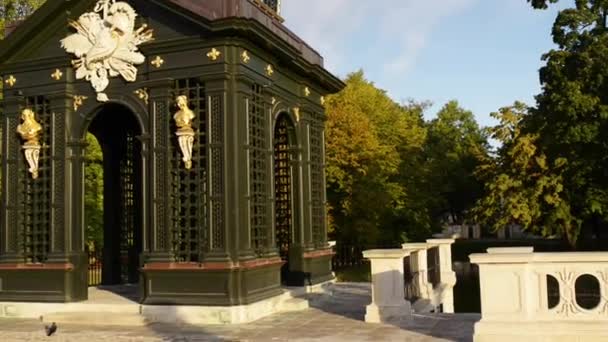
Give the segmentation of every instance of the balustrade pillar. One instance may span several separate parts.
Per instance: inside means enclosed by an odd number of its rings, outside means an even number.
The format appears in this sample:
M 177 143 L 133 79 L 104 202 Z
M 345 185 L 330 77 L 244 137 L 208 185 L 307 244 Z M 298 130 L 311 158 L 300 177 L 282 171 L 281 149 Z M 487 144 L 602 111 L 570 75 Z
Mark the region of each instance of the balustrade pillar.
M 454 313 L 453 296 L 453 288 L 456 283 L 456 275 L 452 268 L 451 245 L 456 241 L 453 239 L 428 239 L 427 242 L 431 247 L 439 247 L 439 277 L 440 287 L 442 285 L 440 303 L 442 304 L 444 313 Z
M 404 283 L 404 273 L 403 260 L 410 252 L 402 249 L 379 249 L 377 250 L 368 250 L 363 252 L 364 258 L 369 259 L 371 263 L 372 281 L 372 303 L 366 307 L 365 322 L 378 323 L 411 319 L 411 305 L 409 301 L 405 300 Z

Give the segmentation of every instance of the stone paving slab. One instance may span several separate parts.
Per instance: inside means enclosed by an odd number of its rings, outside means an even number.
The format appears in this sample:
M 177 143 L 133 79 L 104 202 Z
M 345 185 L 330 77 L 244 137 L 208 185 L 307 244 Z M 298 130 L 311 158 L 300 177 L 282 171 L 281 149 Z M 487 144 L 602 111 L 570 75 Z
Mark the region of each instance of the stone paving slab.
M 233 342 L 333 341 L 342 342 L 375 341 L 448 342 L 472 342 L 473 325 L 479 319 L 479 315 L 451 315 L 443 314 L 415 315 L 413 322 L 397 322 L 393 324 L 368 324 L 363 321 L 365 307 L 370 301 L 369 286 L 356 284 L 336 284 L 332 293 L 309 295 L 311 308 L 303 311 L 276 314 L 249 324 L 237 325 L 195 326 L 159 324 L 153 324 L 143 327 L 125 327 L 70 325 L 60 325 L 55 336 L 45 337 L 43 323 L 33 320 L 20 320 L 0 319 L 0 342 L 48 341 L 59 342 L 184 342 L 212 341 Z

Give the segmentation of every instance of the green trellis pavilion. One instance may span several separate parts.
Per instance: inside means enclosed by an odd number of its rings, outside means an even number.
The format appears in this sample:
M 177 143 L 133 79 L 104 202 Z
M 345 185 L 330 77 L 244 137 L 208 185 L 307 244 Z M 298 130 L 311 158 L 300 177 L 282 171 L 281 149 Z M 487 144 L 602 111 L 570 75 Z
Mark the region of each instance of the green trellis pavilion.
M 331 251 L 327 242 L 324 166 L 324 96 L 343 89 L 343 83 L 324 69 L 322 57 L 283 25 L 279 0 L 66 0 L 48 1 L 0 42 L 0 74 L 3 84 L 2 123 L 2 198 L 0 232 L 0 301 L 70 302 L 87 300 L 90 262 L 85 249 L 84 170 L 87 132 L 95 135 L 102 149 L 104 175 L 102 285 L 138 284 L 140 301 L 145 304 L 242 305 L 279 295 L 282 285 L 317 284 L 331 279 Z

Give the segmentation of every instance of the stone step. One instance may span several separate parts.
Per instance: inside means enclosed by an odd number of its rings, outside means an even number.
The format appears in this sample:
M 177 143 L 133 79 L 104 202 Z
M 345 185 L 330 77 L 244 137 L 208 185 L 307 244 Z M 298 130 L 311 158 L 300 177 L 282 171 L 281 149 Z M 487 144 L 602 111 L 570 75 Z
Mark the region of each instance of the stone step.
M 59 325 L 63 323 L 85 325 L 105 325 L 128 326 L 146 326 L 146 319 L 142 315 L 130 313 L 114 313 L 92 312 L 63 312 L 61 313 L 51 313 L 42 316 L 42 321 L 47 324 L 54 322 Z
M 295 311 L 304 310 L 309 308 L 309 301 L 305 299 L 301 298 L 291 298 L 285 300 L 281 302 L 281 311 Z

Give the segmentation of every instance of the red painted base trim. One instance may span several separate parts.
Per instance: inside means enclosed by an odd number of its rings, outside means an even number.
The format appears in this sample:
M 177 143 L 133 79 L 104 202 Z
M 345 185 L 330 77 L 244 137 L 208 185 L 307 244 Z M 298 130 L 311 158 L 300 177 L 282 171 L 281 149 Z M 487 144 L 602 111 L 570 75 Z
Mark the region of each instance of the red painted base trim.
M 73 263 L 50 264 L 46 264 L 42 263 L 40 264 L 0 264 L 0 270 L 55 270 L 59 270 L 70 271 L 74 269 Z
M 279 258 L 272 258 L 270 259 L 257 259 L 240 263 L 226 262 L 214 262 L 192 263 L 178 263 L 172 262 L 162 263 L 158 262 L 145 264 L 142 269 L 143 271 L 150 270 L 167 270 L 165 271 L 174 270 L 207 271 L 212 270 L 235 270 L 242 269 L 244 270 L 285 264 L 285 262 Z
M 303 258 L 317 258 L 327 256 L 332 256 L 336 253 L 331 249 L 326 249 L 324 250 L 318 250 L 316 251 L 306 252 L 303 254 Z

